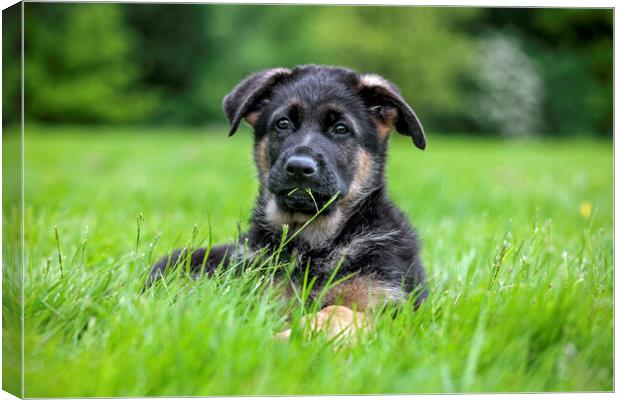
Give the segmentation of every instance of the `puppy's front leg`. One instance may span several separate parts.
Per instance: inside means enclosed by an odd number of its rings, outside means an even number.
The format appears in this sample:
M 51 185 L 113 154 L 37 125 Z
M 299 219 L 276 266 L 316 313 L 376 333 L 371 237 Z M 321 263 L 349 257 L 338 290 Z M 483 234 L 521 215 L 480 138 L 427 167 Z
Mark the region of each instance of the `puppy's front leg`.
M 310 314 L 303 317 L 300 322 L 306 334 L 310 334 L 324 332 L 329 339 L 336 338 L 347 338 L 355 335 L 358 331 L 369 329 L 369 322 L 365 313 L 354 311 L 344 306 L 333 305 L 324 308 L 314 315 Z M 284 340 L 288 340 L 291 334 L 291 328 L 276 334 L 274 339 Z
M 372 276 L 361 276 L 346 281 L 330 289 L 323 301 L 324 304 L 331 304 L 317 313 L 316 316 L 310 315 L 303 316 L 302 325 L 310 328 L 307 333 L 325 331 L 328 337 L 343 336 L 351 336 L 361 329 L 366 331 L 372 328 L 369 319 L 363 311 L 381 307 L 389 302 L 399 302 L 404 298 L 401 288 L 395 287 Z M 274 336 L 278 339 L 287 339 L 290 335 L 290 328 Z M 361 312 L 353 311 L 352 309 L 360 310 Z

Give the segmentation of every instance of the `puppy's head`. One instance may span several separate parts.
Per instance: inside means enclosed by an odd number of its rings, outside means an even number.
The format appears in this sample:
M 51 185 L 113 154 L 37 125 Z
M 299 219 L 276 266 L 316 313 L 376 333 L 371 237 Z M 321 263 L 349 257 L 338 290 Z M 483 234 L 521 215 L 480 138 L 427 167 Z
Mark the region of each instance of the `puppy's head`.
M 241 120 L 245 119 L 254 128 L 255 142 L 255 157 L 264 194 L 268 195 L 280 214 L 310 217 L 337 194 L 337 199 L 324 211 L 328 214 L 342 204 L 354 204 L 370 191 L 382 183 L 383 165 L 388 135 L 393 129 L 412 138 L 414 144 L 421 149 L 425 148 L 425 139 L 422 127 L 415 114 L 392 83 L 377 75 L 360 75 L 350 70 L 342 68 L 309 65 L 292 69 L 278 68 L 261 71 L 250 76 L 237 85 L 224 99 L 223 108 L 230 122 L 230 135 L 235 133 Z

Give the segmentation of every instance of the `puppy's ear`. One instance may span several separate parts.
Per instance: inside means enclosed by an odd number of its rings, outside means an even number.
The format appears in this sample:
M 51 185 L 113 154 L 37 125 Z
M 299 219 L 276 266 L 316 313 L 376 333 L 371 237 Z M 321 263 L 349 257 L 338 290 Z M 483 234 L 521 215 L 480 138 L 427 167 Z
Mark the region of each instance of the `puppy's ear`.
M 382 77 L 374 74 L 368 74 L 360 76 L 360 94 L 368 107 L 378 120 L 380 127 L 380 132 L 386 135 L 394 128 L 401 134 L 411 137 L 415 146 L 423 150 L 426 146 L 426 141 L 423 129 L 421 124 L 415 113 L 409 105 L 405 102 L 396 86 Z
M 270 93 L 273 86 L 285 79 L 292 71 L 284 68 L 274 68 L 265 70 L 252 74 L 241 82 L 228 94 L 225 97 L 222 104 L 224 111 L 230 123 L 229 136 L 233 135 L 236 131 L 243 117 L 253 126 L 256 121 L 257 114 L 260 105 Z

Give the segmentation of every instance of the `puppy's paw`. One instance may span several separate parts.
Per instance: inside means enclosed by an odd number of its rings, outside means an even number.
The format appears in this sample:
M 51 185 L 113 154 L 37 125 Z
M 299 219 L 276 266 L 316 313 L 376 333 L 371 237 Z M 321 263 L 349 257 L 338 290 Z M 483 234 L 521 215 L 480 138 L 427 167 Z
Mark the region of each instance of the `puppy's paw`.
M 291 329 L 287 329 L 274 335 L 273 339 L 275 340 L 282 341 L 287 341 L 290 337 L 291 333 Z
M 364 313 L 354 311 L 344 306 L 329 306 L 324 308 L 315 314 L 310 314 L 303 316 L 300 322 L 306 336 L 311 336 L 318 333 L 324 333 L 328 339 L 341 338 L 351 338 L 361 331 L 368 331 L 370 328 L 370 321 Z M 287 329 L 275 335 L 273 339 L 287 341 L 290 337 L 291 333 L 291 329 Z

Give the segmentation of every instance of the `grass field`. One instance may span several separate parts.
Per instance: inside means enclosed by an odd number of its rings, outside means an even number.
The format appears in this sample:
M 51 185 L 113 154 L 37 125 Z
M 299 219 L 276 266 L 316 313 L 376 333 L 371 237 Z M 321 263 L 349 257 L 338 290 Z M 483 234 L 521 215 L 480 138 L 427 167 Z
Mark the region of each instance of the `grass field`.
M 271 394 L 304 394 L 555 391 L 609 391 L 613 389 L 613 195 L 611 142 L 581 139 L 554 141 L 507 141 L 489 138 L 443 137 L 430 134 L 427 151 L 419 152 L 406 138 L 394 136 L 388 166 L 389 193 L 416 226 L 424 242 L 422 258 L 429 273 L 431 296 L 417 313 L 407 309 L 394 318 L 375 314 L 377 330 L 353 345 L 336 348 L 322 337 L 306 340 L 295 336 L 290 343 L 273 342 L 271 335 L 287 327 L 286 307 L 256 273 L 191 281 L 179 276 L 141 295 L 143 277 L 152 261 L 172 248 L 212 238 L 214 243 L 230 240 L 246 225 L 256 191 L 250 134 L 245 130 L 228 139 L 223 128 L 209 134 L 197 131 L 165 129 L 46 128 L 29 127 L 26 139 L 25 380 L 27 397 Z M 14 337 L 17 294 L 5 287 L 3 299 L 4 339 Z M 4 345 L 4 386 L 17 381 L 18 348 Z M 17 222 L 16 209 L 3 209 L 4 226 Z M 16 260 L 5 244 L 4 266 Z M 10 281 L 10 268 L 5 268 L 5 283 Z M 138 239 L 138 216 L 143 215 Z M 4 157 L 13 158 L 18 155 L 5 151 Z

